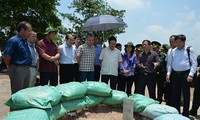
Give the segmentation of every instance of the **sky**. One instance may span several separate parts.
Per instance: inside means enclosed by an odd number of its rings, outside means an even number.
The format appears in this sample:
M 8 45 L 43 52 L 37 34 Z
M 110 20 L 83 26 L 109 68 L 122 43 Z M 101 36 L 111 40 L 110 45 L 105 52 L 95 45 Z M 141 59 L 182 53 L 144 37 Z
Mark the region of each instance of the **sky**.
M 117 42 L 121 43 L 123 46 L 130 41 L 134 43 L 134 45 L 141 43 L 144 39 L 148 39 L 151 41 L 157 41 L 163 44 L 169 44 L 169 37 L 174 34 L 184 34 L 186 37 L 186 46 L 192 46 L 198 56 L 200 53 L 200 7 L 199 9 L 200 4 L 200 0 L 107 0 L 108 3 L 112 8 L 120 10 L 126 10 L 124 20 L 128 27 L 126 28 L 124 33 L 117 35 Z M 61 5 L 56 7 L 60 12 L 64 13 L 73 12 L 67 8 L 73 0 L 61 0 L 60 3 Z M 65 19 L 66 20 L 62 20 L 62 25 L 66 27 L 70 27 L 69 21 Z

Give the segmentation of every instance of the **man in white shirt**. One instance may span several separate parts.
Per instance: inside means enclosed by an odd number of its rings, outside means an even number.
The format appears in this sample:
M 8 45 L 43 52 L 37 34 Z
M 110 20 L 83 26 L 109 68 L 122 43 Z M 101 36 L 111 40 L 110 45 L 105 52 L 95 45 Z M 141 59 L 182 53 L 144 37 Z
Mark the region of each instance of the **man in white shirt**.
M 168 50 L 165 60 L 166 61 L 168 62 L 170 60 L 168 60 L 171 53 L 174 48 L 176 48 L 177 44 L 176 46 L 176 42 L 175 39 L 176 35 L 171 35 L 169 39 L 169 41 L 171 48 Z
M 29 48 L 31 52 L 32 59 L 32 63 L 30 67 L 30 74 L 29 87 L 31 87 L 35 86 L 37 75 L 38 71 L 37 67 L 38 69 L 38 63 L 39 57 L 35 47 L 35 43 L 37 39 L 37 33 L 32 31 L 30 36 L 27 40 L 29 47 Z
M 76 58 L 76 53 L 75 55 L 76 49 L 74 45 L 73 47 L 74 42 L 74 38 L 71 34 L 67 34 L 65 38 L 65 40 L 64 44 L 63 44 L 58 47 L 60 51 L 59 63 L 60 65 L 59 69 L 60 79 L 60 84 L 65 83 L 71 82 L 74 81 L 75 77 L 75 70 L 76 66 L 75 68 Z
M 176 35 L 171 35 L 169 39 L 169 41 L 171 48 L 168 50 L 165 60 L 167 63 L 167 65 L 169 61 L 169 57 L 173 49 L 176 48 L 177 44 L 176 46 L 176 40 L 175 42 Z M 166 84 L 166 97 L 165 95 L 166 103 L 167 105 L 171 105 L 171 84 L 172 83 L 168 82 Z
M 108 39 L 109 45 L 109 46 L 103 49 L 101 53 L 99 58 L 101 66 L 101 82 L 104 82 L 108 84 L 109 79 L 110 79 L 110 83 L 111 89 L 116 89 L 117 80 L 118 72 L 118 67 L 120 63 L 121 61 L 122 63 L 122 59 L 120 51 L 116 48 L 115 47 L 117 40 L 114 36 L 112 36 Z
M 190 90 L 190 83 L 191 83 L 193 79 L 193 75 L 195 74 L 197 67 L 197 60 L 196 62 L 197 57 L 192 48 L 190 48 L 190 61 L 187 51 L 187 46 L 185 46 L 185 43 L 186 39 L 185 35 L 179 34 L 181 35 L 177 35 L 175 39 L 177 43 L 177 47 L 173 49 L 171 54 L 170 55 L 168 65 L 167 77 L 166 78 L 167 82 L 171 82 L 172 88 L 172 92 L 171 105 L 177 109 L 180 113 L 180 106 L 181 90 L 183 93 L 184 103 L 183 107 L 183 111 L 182 115 L 188 117 L 189 117 Z M 191 61 L 191 66 L 190 64 Z

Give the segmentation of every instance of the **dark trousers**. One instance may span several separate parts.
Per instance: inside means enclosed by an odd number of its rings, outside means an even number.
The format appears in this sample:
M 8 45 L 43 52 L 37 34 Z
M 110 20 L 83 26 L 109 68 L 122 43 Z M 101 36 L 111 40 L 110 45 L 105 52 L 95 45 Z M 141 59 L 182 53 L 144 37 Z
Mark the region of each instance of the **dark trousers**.
M 196 81 L 194 81 L 195 86 L 194 93 L 193 97 L 194 95 L 193 99 L 191 112 L 192 111 L 193 112 L 197 112 L 198 109 L 200 105 L 200 76 L 199 74 Z
M 59 66 L 60 70 L 59 69 L 60 78 L 60 84 L 66 83 L 74 81 L 75 77 L 75 71 L 76 67 L 75 69 L 75 64 L 60 64 L 60 68 Z
M 110 85 L 111 89 L 116 90 L 117 80 L 117 76 L 111 75 L 102 75 L 101 78 L 101 82 L 107 83 L 108 84 L 109 79 L 110 81 Z
M 156 81 L 155 77 L 156 79 L 156 77 L 154 73 L 150 73 L 146 74 L 141 73 L 139 74 L 138 89 L 138 93 L 143 95 L 145 94 L 145 90 L 146 84 L 149 92 L 149 97 L 154 99 L 156 98 L 155 93 Z
M 2 71 L 3 67 L 2 63 L 0 63 L 0 73 Z
M 78 82 L 79 82 L 80 77 L 79 64 L 77 63 L 75 63 L 75 73 L 74 71 L 75 77 L 75 81 Z
M 94 71 L 84 72 L 86 71 L 80 71 L 80 82 L 87 81 L 85 80 L 90 81 L 94 81 Z
M 163 101 L 163 97 L 165 92 L 163 91 L 165 91 L 164 84 L 164 83 L 166 79 L 166 74 L 163 72 L 158 73 L 156 75 L 157 89 L 157 100 L 161 103 Z
M 55 86 L 58 84 L 58 72 L 40 72 L 40 85 L 45 86 L 43 85 L 48 85 L 49 80 L 50 81 L 50 85 Z
M 171 105 L 171 97 L 172 91 L 171 82 L 166 82 L 166 91 L 165 92 L 166 96 L 165 94 L 166 99 L 165 97 L 166 101 L 166 105 L 172 106 Z M 171 78 L 170 79 L 171 81 Z
M 94 77 L 94 81 L 99 81 L 100 77 L 100 73 L 101 67 L 100 65 L 95 65 Z
M 182 90 L 184 102 L 183 107 L 183 114 L 182 112 L 183 116 L 184 116 L 188 117 L 189 113 L 189 109 L 190 97 L 190 82 L 187 82 L 187 78 L 189 73 L 189 69 L 188 71 L 180 72 L 178 72 L 172 71 L 171 75 L 172 77 L 171 82 L 172 92 L 171 101 L 171 105 L 174 107 L 180 112 L 180 106 L 181 92 Z
M 121 75 L 117 76 L 119 77 L 118 86 L 118 90 L 123 91 L 127 93 L 127 95 L 129 95 L 133 92 L 131 92 L 133 83 L 134 81 L 134 77 L 132 76 L 128 76 L 128 77 Z
M 134 84 L 135 88 L 134 93 L 138 93 L 138 83 L 139 79 L 138 81 L 139 75 L 139 73 L 138 73 L 134 75 Z

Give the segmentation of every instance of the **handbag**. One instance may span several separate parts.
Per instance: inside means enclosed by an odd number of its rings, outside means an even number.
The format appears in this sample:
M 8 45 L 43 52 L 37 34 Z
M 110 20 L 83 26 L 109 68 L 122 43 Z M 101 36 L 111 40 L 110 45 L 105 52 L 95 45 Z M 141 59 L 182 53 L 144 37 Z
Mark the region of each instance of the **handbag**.
M 197 71 L 196 71 L 193 77 L 193 79 L 191 83 L 190 87 L 194 88 L 195 87 L 195 83 L 197 79 Z M 192 46 L 189 46 L 186 48 L 187 52 L 190 66 L 192 66 L 191 60 L 190 57 L 190 47 Z

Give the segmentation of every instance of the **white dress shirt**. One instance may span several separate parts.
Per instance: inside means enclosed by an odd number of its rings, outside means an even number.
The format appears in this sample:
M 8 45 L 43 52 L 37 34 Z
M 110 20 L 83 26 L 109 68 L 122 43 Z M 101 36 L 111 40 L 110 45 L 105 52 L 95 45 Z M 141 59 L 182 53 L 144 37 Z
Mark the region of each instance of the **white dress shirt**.
M 168 59 L 168 70 L 167 75 L 170 75 L 172 71 L 172 70 L 177 71 L 185 71 L 190 69 L 189 76 L 193 76 L 196 71 L 197 67 L 197 57 L 192 48 L 190 48 L 190 58 L 191 66 L 190 66 L 187 50 L 186 51 L 187 47 L 186 45 L 185 47 L 181 49 L 176 48 L 175 47 L 172 51 Z
M 28 41 L 28 46 L 31 53 L 32 59 L 32 64 L 30 65 L 34 66 L 38 66 L 37 65 L 39 59 L 39 56 L 35 47 L 35 44 L 31 44 L 28 40 L 27 43 Z
M 114 50 L 112 50 L 108 47 L 107 47 L 105 48 L 101 51 L 101 53 L 99 59 L 100 60 L 102 60 L 101 67 L 101 74 L 104 75 L 111 75 L 118 76 L 118 70 L 119 62 L 122 62 L 122 59 L 120 51 L 118 49 L 114 48 Z
M 62 64 L 73 64 L 77 62 L 75 62 L 76 58 L 76 51 L 75 46 L 71 45 L 73 46 L 69 46 L 65 43 L 63 44 L 58 47 L 60 51 L 59 63 Z

